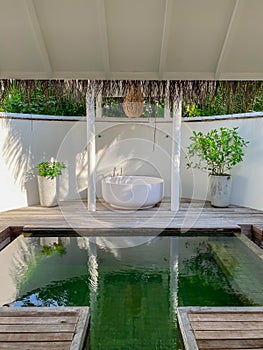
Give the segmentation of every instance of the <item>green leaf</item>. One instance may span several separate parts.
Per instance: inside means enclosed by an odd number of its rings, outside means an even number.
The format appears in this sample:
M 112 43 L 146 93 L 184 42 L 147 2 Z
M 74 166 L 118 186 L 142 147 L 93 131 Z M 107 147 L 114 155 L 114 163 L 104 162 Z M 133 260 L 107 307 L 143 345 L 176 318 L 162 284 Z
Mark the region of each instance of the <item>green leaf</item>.
M 243 148 L 247 147 L 249 141 L 244 140 L 238 133 L 238 126 L 231 129 L 222 127 L 219 130 L 215 129 L 211 130 L 206 134 L 199 132 L 193 131 L 193 134 L 190 138 L 190 144 L 188 147 L 188 153 L 186 157 L 188 160 L 187 167 L 197 168 L 201 170 L 208 170 L 211 174 L 218 175 L 228 174 L 231 168 L 243 160 L 244 155 Z
M 53 179 L 54 178 L 60 175 L 61 175 L 62 169 L 66 168 L 66 166 L 64 162 L 56 162 L 58 161 L 49 162 L 45 161 L 47 162 L 42 162 L 36 165 L 36 167 L 38 171 L 38 175 L 41 176 Z

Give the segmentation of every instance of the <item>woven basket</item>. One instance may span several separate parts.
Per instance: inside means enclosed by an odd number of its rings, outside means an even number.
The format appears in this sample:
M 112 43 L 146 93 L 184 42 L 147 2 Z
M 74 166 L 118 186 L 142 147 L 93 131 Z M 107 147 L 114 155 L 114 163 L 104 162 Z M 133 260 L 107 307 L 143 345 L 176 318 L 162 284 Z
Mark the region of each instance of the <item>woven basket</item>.
M 143 98 L 142 94 L 141 89 L 140 87 L 135 87 L 133 84 L 128 91 L 123 103 L 123 110 L 127 117 L 132 118 L 136 118 L 140 117 L 143 113 Z

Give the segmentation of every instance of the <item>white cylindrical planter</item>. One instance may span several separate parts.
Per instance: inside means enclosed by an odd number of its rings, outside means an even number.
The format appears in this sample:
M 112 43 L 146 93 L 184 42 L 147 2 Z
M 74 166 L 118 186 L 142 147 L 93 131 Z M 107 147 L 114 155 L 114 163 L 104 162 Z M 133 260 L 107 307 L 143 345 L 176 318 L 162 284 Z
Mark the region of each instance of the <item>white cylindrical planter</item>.
M 56 192 L 56 177 L 54 178 L 53 179 L 41 176 L 37 176 L 38 182 L 39 195 L 40 203 L 41 206 L 50 207 L 56 206 L 57 205 Z
M 219 176 L 211 175 L 209 176 L 210 180 L 210 187 L 211 205 L 215 207 L 226 207 L 230 205 L 231 189 L 231 184 L 232 180 L 231 176 Z

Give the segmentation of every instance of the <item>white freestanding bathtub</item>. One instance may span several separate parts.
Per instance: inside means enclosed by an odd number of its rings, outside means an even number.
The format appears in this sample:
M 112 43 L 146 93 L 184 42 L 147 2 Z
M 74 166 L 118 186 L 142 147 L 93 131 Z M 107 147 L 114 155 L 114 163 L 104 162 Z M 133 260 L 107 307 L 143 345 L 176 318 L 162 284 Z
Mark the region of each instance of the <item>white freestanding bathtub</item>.
M 102 195 L 103 199 L 113 207 L 120 209 L 130 210 L 145 209 L 152 207 L 162 200 L 163 196 L 164 188 L 164 180 L 160 178 L 155 177 L 141 176 L 114 176 L 102 179 Z

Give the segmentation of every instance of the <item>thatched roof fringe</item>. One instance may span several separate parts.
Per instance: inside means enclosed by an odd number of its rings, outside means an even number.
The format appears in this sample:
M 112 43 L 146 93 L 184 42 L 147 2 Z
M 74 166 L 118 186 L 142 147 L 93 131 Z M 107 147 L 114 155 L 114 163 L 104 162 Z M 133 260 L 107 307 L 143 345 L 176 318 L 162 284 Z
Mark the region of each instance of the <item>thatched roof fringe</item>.
M 191 81 L 177 80 L 164 81 L 154 80 L 0 80 L 0 103 L 14 89 L 22 94 L 24 94 L 26 98 L 30 100 L 31 96 L 37 95 L 37 91 L 41 90 L 47 101 L 50 95 L 56 95 L 58 102 L 64 95 L 70 95 L 76 100 L 84 100 L 85 96 L 87 92 L 93 92 L 95 97 L 101 94 L 104 96 L 125 96 L 132 85 L 140 86 L 145 99 L 158 100 L 164 97 L 169 98 L 170 104 L 175 103 L 181 96 L 186 101 L 194 101 L 195 103 L 212 102 L 216 97 L 219 91 L 221 94 L 222 102 L 228 102 L 230 111 L 232 109 L 233 99 L 237 92 L 241 92 L 242 101 L 239 101 L 244 107 L 246 102 L 254 99 L 256 95 L 263 94 L 263 81 L 199 81 L 195 80 Z

